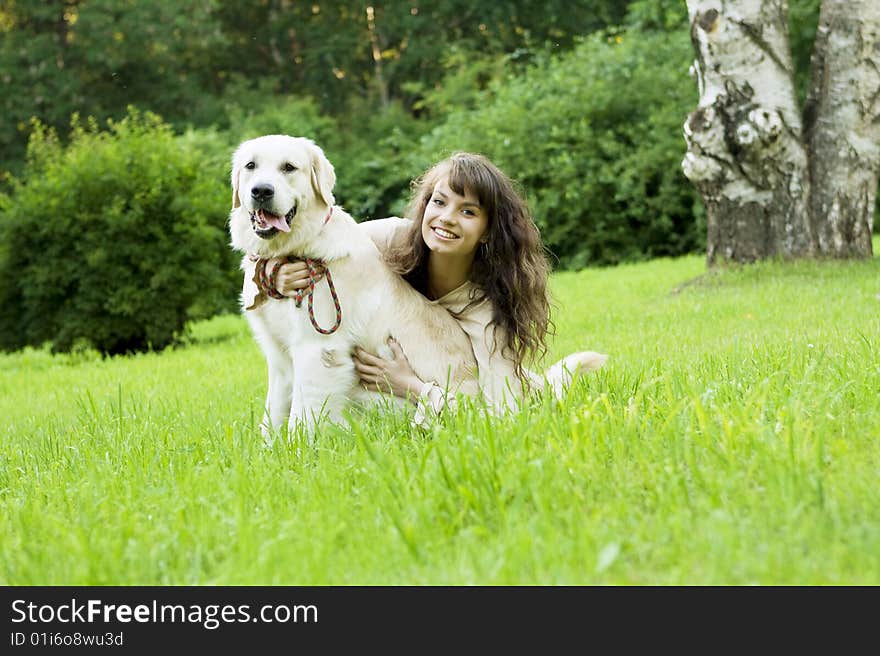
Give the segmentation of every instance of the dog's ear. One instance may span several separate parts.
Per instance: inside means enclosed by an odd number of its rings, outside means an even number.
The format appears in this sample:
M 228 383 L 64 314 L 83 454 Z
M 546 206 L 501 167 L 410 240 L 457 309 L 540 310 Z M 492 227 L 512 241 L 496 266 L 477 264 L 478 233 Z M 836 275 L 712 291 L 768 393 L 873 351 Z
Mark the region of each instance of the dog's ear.
M 239 196 L 239 181 L 241 166 L 241 160 L 240 155 L 241 149 L 240 147 L 233 153 L 231 174 L 232 196 L 232 209 L 238 208 L 241 204 Z
M 232 172 L 232 208 L 234 209 L 239 208 L 241 204 L 238 193 L 239 183 L 238 185 L 239 175 L 239 170 L 237 167 L 233 167 Z
M 335 199 L 332 192 L 336 181 L 336 177 L 334 168 L 324 154 L 323 150 L 313 142 L 309 142 L 309 146 L 311 158 L 311 182 L 316 196 L 322 199 L 325 204 L 329 207 L 335 203 Z

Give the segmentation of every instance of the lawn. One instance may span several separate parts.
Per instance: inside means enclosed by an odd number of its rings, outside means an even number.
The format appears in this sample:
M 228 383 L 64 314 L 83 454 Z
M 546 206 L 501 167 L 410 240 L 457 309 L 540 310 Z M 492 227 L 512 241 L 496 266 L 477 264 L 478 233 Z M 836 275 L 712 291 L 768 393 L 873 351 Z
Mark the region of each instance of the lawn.
M 428 430 L 413 429 L 404 414 L 375 411 L 357 418 L 351 428 L 325 427 L 312 446 L 297 442 L 265 446 L 257 430 L 264 393 L 264 362 L 241 316 L 224 316 L 194 325 L 188 344 L 162 353 L 103 359 L 88 351 L 56 357 L 40 349 L 0 356 L 0 583 L 8 585 L 203 584 L 880 584 L 880 258 L 862 262 L 766 264 L 706 274 L 702 257 L 687 257 L 553 275 L 557 329 L 550 359 L 583 347 L 611 354 L 605 369 L 578 382 L 562 402 L 539 398 L 511 416 L 490 419 L 477 407 L 465 407 Z

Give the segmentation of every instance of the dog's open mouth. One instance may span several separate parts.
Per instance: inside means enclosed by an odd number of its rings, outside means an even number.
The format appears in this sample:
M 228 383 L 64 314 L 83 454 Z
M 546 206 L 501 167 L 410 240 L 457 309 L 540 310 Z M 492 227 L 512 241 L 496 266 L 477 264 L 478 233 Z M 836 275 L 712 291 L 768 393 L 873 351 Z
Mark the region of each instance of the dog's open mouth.
M 270 238 L 279 232 L 290 232 L 290 223 L 296 212 L 297 207 L 295 205 L 285 216 L 273 214 L 265 209 L 259 209 L 251 212 L 250 217 L 253 228 L 256 234 L 262 238 Z

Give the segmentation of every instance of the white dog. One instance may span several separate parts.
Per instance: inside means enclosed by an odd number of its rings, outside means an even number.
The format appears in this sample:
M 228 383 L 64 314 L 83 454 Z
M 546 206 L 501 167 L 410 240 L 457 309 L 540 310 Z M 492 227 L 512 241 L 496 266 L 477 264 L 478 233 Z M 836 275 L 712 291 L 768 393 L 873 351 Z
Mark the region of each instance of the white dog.
M 271 300 L 245 314 L 268 363 L 268 391 L 263 425 L 264 434 L 287 424 L 291 430 L 300 422 L 310 434 L 321 416 L 338 422 L 347 403 L 380 398 L 360 387 L 351 356 L 354 345 L 389 358 L 393 355 L 385 341 L 393 334 L 417 375 L 453 392 L 477 393 L 476 365 L 469 339 L 452 316 L 440 306 L 432 305 L 387 266 L 372 240 L 358 228 L 352 217 L 334 203 L 335 171 L 319 147 L 307 139 L 272 134 L 242 143 L 233 156 L 230 226 L 233 247 L 247 254 L 244 268 L 264 265 L 267 258 L 286 256 L 322 261 L 328 273 L 299 305 L 294 299 Z

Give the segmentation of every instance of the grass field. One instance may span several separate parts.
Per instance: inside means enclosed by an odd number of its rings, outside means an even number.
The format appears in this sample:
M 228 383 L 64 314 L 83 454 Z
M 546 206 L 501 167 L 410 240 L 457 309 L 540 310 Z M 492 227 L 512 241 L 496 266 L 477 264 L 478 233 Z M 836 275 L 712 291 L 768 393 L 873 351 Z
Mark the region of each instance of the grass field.
M 880 257 L 868 262 L 769 264 L 705 275 L 702 257 L 690 257 L 553 276 L 558 331 L 552 357 L 585 347 L 611 354 L 605 369 L 578 383 L 563 402 L 540 400 L 515 415 L 493 420 L 469 407 L 426 432 L 412 430 L 405 415 L 374 412 L 359 419 L 351 430 L 325 429 L 311 448 L 303 444 L 264 446 L 257 431 L 264 391 L 264 362 L 241 317 L 226 316 L 196 325 L 189 345 L 163 353 L 102 360 L 89 353 L 54 357 L 41 350 L 0 356 L 0 584 L 880 584 Z

